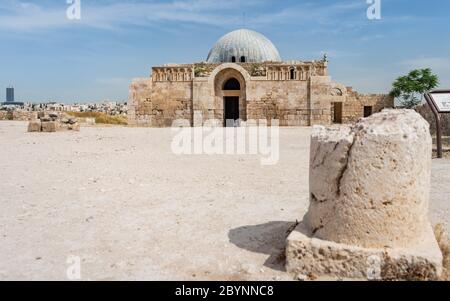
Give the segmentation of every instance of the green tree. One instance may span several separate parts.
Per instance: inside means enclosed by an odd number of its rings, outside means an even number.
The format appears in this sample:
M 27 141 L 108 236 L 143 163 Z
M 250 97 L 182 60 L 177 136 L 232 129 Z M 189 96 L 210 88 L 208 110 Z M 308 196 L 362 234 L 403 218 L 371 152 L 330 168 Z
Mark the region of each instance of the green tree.
M 411 71 L 408 75 L 397 78 L 393 85 L 390 95 L 400 100 L 401 107 L 406 108 L 413 108 L 418 105 L 423 101 L 423 94 L 433 89 L 438 86 L 439 82 L 438 76 L 432 73 L 432 69 L 429 68 L 425 69 L 418 69 Z

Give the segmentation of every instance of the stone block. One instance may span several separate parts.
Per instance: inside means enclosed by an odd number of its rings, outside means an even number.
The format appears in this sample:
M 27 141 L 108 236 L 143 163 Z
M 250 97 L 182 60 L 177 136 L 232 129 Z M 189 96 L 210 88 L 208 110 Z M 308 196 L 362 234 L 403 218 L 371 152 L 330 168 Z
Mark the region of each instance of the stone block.
M 59 128 L 59 124 L 56 122 L 50 121 L 48 122 L 42 122 L 42 132 L 56 132 Z
M 40 132 L 41 130 L 41 121 L 39 120 L 33 120 L 29 122 L 28 127 L 28 132 Z
M 288 272 L 308 274 L 309 272 L 341 277 L 367 277 L 367 260 L 378 258 L 382 276 L 387 270 L 398 279 L 437 279 L 442 271 L 442 256 L 432 232 L 428 216 L 431 168 L 431 137 L 428 123 L 418 114 L 410 110 L 386 110 L 369 118 L 361 119 L 356 125 L 328 127 L 318 126 L 314 128 L 311 141 L 310 176 L 310 207 L 299 228 L 290 235 L 287 242 L 287 268 Z M 345 257 L 339 256 L 340 252 L 349 256 Z
M 431 227 L 427 226 L 425 234 L 421 242 L 410 248 L 365 248 L 347 244 L 342 244 L 317 238 L 308 230 L 306 224 L 302 223 L 287 238 L 286 259 L 286 270 L 293 275 L 306 275 L 329 276 L 337 278 L 345 278 L 367 280 L 438 280 L 442 271 L 442 257 Z

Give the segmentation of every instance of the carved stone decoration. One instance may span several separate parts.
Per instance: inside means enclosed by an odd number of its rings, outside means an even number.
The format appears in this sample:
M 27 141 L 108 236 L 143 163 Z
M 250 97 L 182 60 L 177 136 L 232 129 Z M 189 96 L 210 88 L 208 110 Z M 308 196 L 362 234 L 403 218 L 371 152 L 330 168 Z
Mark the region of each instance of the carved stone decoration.
M 251 69 L 251 76 L 258 77 L 265 77 L 266 75 L 266 67 L 261 64 L 260 64 L 254 63 L 256 64 L 252 64 Z
M 205 63 L 198 63 L 200 64 L 195 64 L 194 69 L 194 73 L 195 77 L 208 77 L 211 73 L 213 70 L 213 65 Z
M 342 96 L 343 94 L 342 90 L 338 88 L 333 88 L 331 91 L 331 95 L 334 96 Z

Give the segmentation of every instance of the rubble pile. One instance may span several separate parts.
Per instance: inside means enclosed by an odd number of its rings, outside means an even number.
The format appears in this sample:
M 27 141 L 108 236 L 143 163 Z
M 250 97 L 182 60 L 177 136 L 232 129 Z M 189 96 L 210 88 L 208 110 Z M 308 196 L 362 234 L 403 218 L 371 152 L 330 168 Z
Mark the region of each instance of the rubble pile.
M 69 131 L 80 131 L 80 126 L 78 120 L 74 118 L 69 117 L 64 114 L 53 113 L 49 113 L 48 115 L 43 112 L 39 112 L 38 118 L 30 121 L 28 127 L 28 132 L 46 132 Z

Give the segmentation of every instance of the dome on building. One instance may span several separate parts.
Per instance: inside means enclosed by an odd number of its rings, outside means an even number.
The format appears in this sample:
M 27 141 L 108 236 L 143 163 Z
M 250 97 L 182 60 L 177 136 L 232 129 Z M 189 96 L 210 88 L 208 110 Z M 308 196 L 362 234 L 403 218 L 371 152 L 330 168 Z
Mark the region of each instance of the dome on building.
M 277 61 L 281 61 L 281 58 L 277 49 L 271 41 L 263 35 L 254 31 L 245 29 L 241 29 L 229 33 L 222 37 L 213 47 L 209 53 L 207 60 L 208 63 L 240 62 L 256 62 Z

